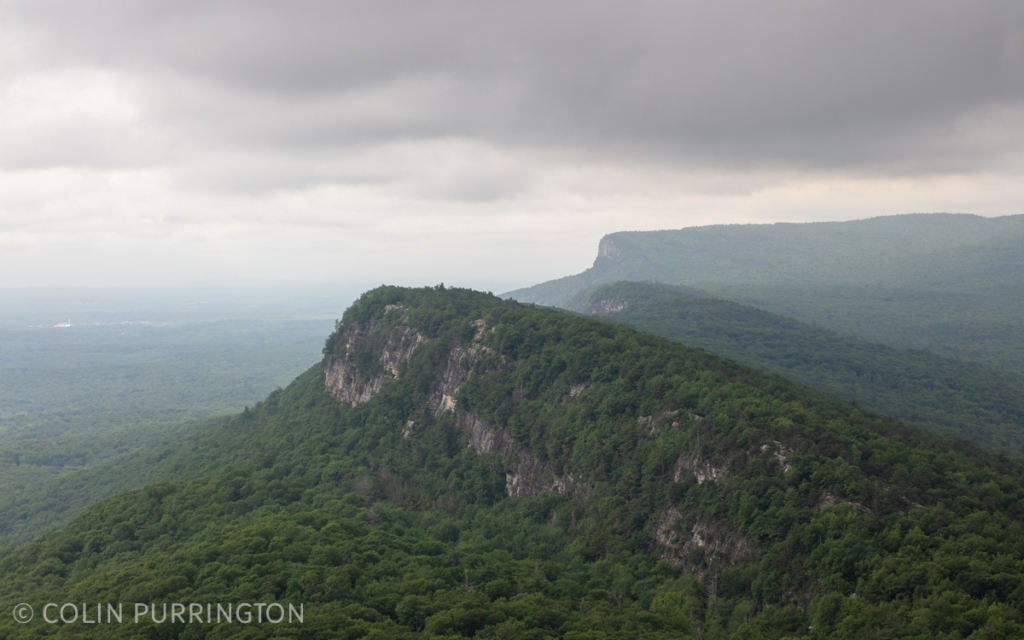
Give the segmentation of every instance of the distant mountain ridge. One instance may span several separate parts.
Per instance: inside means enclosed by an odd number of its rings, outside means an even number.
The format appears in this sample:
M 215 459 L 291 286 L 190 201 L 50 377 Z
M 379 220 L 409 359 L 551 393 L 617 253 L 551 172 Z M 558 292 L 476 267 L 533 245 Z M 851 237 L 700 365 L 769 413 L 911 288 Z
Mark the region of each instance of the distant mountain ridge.
M 989 218 L 966 214 L 908 214 L 845 222 L 781 223 L 766 225 L 716 225 L 665 231 L 612 233 L 601 239 L 594 265 L 582 273 L 502 294 L 517 300 L 561 307 L 587 287 L 614 281 L 649 281 L 694 287 L 719 296 L 873 341 L 913 348 L 928 348 L 944 354 L 981 361 L 995 367 L 1024 372 L 1024 215 Z
M 600 317 L 747 364 L 859 403 L 869 409 L 962 437 L 1003 452 L 1024 456 L 1024 376 L 919 350 L 905 350 L 837 335 L 831 331 L 740 304 L 713 298 L 698 289 L 642 282 L 616 282 L 588 288 L 566 303 L 568 309 Z

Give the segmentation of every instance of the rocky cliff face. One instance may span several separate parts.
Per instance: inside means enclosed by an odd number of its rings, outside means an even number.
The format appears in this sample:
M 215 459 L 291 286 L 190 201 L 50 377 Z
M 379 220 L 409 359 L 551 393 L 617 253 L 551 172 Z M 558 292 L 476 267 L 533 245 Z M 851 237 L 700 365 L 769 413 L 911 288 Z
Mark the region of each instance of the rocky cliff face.
M 473 411 L 458 407 L 457 394 L 476 366 L 486 358 L 498 358 L 500 367 L 516 366 L 484 344 L 486 336 L 493 331 L 482 318 L 472 321 L 475 336 L 466 344 L 454 346 L 449 353 L 429 400 L 430 412 L 437 418 L 449 411 L 455 413 L 456 427 L 469 432 L 469 444 L 478 454 L 495 453 L 501 456 L 506 475 L 506 493 L 510 496 L 529 497 L 543 492 L 552 491 L 580 498 L 591 490 L 569 473 L 557 473 L 550 463 L 540 460 L 530 448 L 516 444 L 502 428 L 484 423 Z M 384 314 L 400 314 L 398 323 L 375 320 L 363 324 L 353 323 L 342 336 L 341 356 L 326 356 L 323 362 L 327 389 L 338 401 L 355 406 L 367 401 L 387 383 L 399 377 L 402 364 L 408 361 L 418 347 L 431 341 L 405 323 L 405 308 L 389 305 Z M 713 524 L 690 523 L 688 531 L 699 531 L 696 535 L 683 538 L 673 533 L 680 525 L 673 513 L 666 512 L 658 529 L 657 538 L 665 554 L 678 560 L 694 545 L 701 548 L 706 546 L 702 541 L 710 540 L 712 554 L 733 559 L 736 555 L 721 536 L 700 536 L 699 530 L 713 531 Z M 685 454 L 676 461 L 673 479 L 678 483 L 691 474 L 699 483 L 720 481 L 729 475 L 728 462 L 701 459 L 695 455 Z M 666 413 L 661 415 L 640 417 L 637 425 L 645 437 L 655 437 L 662 429 L 680 429 L 679 420 L 703 421 L 703 417 L 693 414 Z M 384 344 L 374 354 L 375 375 L 367 375 L 358 368 L 353 355 L 375 342 Z M 792 452 L 779 442 L 762 448 L 761 455 L 773 455 L 787 471 L 786 456 Z M 580 384 L 570 388 L 560 403 L 570 405 L 588 389 L 587 385 Z M 402 435 L 409 438 L 413 425 L 407 425 Z M 387 332 L 383 340 L 380 332 Z
M 684 455 L 679 458 L 674 469 L 673 478 L 675 482 L 679 482 L 688 474 L 692 474 L 699 484 L 707 481 L 716 482 L 724 478 L 729 475 L 728 465 L 724 463 L 716 464 L 692 455 Z
M 472 370 L 483 358 L 499 358 L 502 366 L 515 366 L 482 343 L 490 331 L 483 319 L 474 320 L 475 335 L 468 345 L 454 346 L 450 352 L 430 400 L 430 410 L 436 418 L 449 411 L 456 414 L 456 426 L 469 432 L 469 445 L 479 453 L 496 453 L 501 456 L 506 473 L 506 493 L 511 496 L 528 497 L 547 491 L 579 496 L 586 490 L 569 474 L 555 474 L 550 464 L 539 460 L 529 448 L 516 445 L 503 429 L 485 424 L 473 412 L 457 408 L 457 394 Z M 380 320 L 362 324 L 354 324 L 344 333 L 342 355 L 325 357 L 322 364 L 325 372 L 326 387 L 333 397 L 354 407 L 367 401 L 386 383 L 399 377 L 402 364 L 409 360 L 418 346 L 429 342 L 428 338 L 404 324 L 390 327 Z M 381 331 L 387 331 L 387 337 L 376 359 L 380 373 L 370 376 L 363 375 L 352 356 L 373 341 Z M 571 402 L 585 390 L 584 384 L 570 390 L 565 402 Z M 387 312 L 402 312 L 406 311 L 400 307 L 388 307 Z M 412 424 L 402 434 L 407 437 L 411 434 Z
M 478 319 L 472 323 L 475 329 L 474 337 L 469 346 L 455 346 L 449 354 L 445 368 L 440 377 L 440 381 L 431 398 L 430 404 L 433 415 L 437 417 L 448 411 L 453 411 L 456 406 L 456 397 L 460 388 L 465 383 L 474 367 L 484 358 L 494 356 L 493 351 L 482 344 L 486 334 L 494 328 L 488 330 L 483 319 Z
M 618 298 L 603 298 L 592 300 L 581 308 L 574 309 L 581 311 L 590 315 L 614 313 L 625 309 L 629 306 L 626 300 Z
M 479 453 L 496 453 L 501 455 L 506 472 L 506 492 L 509 496 L 530 497 L 548 490 L 581 498 L 587 490 L 569 473 L 559 475 L 554 472 L 550 464 L 540 461 L 530 449 L 516 445 L 502 429 L 486 425 L 475 414 L 465 411 L 458 411 L 456 416 L 457 426 L 470 432 L 470 445 Z
M 599 241 L 598 254 L 598 258 L 606 258 L 615 260 L 620 258 L 622 254 L 622 250 L 615 243 L 611 236 L 605 236 Z
M 400 365 L 408 360 L 417 346 L 428 341 L 426 337 L 404 325 L 395 326 L 389 332 L 379 358 L 382 372 L 367 377 L 358 370 L 352 356 L 386 326 L 380 320 L 362 324 L 355 324 L 345 333 L 342 354 L 337 357 L 327 354 L 322 363 L 326 378 L 326 386 L 331 395 L 341 402 L 355 406 L 369 400 L 385 382 L 395 379 L 399 376 Z M 404 308 L 390 305 L 387 310 L 404 313 Z
M 435 384 L 429 393 L 428 409 L 436 419 L 452 412 L 456 428 L 467 434 L 468 445 L 479 454 L 497 454 L 501 458 L 506 480 L 505 493 L 510 496 L 527 497 L 553 491 L 585 501 L 595 490 L 557 462 L 544 461 L 535 451 L 514 441 L 506 429 L 487 423 L 470 407 L 459 404 L 459 392 L 481 365 L 507 370 L 519 365 L 487 345 L 487 337 L 495 330 L 483 319 L 472 320 L 473 337 L 451 347 L 447 354 L 433 354 Z M 403 367 L 419 348 L 432 340 L 407 324 L 405 308 L 389 305 L 382 318 L 349 325 L 337 341 L 340 347 L 323 361 L 327 389 L 338 401 L 354 406 L 370 400 L 385 385 L 402 375 Z M 728 523 L 668 506 L 651 520 L 652 549 L 657 555 L 698 576 L 712 580 L 722 571 L 757 557 L 762 552 Z M 773 459 L 785 474 L 791 471 L 792 448 L 775 440 L 752 449 L 704 454 L 698 436 L 696 448 L 677 456 L 671 477 L 674 482 L 727 483 L 732 473 L 730 459 L 740 455 Z M 680 409 L 637 418 L 636 427 L 642 439 L 653 439 L 668 431 L 686 428 L 714 429 L 703 416 Z M 590 392 L 590 385 L 580 383 L 567 388 L 555 401 L 566 408 Z M 817 508 L 824 509 L 844 503 L 866 513 L 866 508 L 825 494 Z M 403 437 L 413 437 L 414 423 L 408 422 L 400 432 Z
M 661 514 L 656 523 L 654 534 L 656 550 L 661 559 L 670 561 L 684 570 L 702 577 L 709 572 L 714 574 L 735 566 L 757 555 L 757 549 L 739 533 L 719 522 L 689 519 L 675 507 L 671 507 Z

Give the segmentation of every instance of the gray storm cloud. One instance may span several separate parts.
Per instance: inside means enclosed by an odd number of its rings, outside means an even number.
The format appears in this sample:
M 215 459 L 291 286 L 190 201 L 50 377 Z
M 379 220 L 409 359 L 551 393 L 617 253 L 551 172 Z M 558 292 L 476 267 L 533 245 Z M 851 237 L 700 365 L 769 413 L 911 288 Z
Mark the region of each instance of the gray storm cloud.
M 991 215 L 1017 213 L 1023 192 L 1016 179 L 1024 165 L 1024 5 L 1017 1 L 717 2 L 275 2 L 243 1 L 7 0 L 0 9 L 0 245 L 16 248 L 0 256 L 0 268 L 28 258 L 60 266 L 64 255 L 103 262 L 113 246 L 145 261 L 149 255 L 194 260 L 213 242 L 226 253 L 215 262 L 260 268 L 287 228 L 296 253 L 276 257 L 282 267 L 327 269 L 343 247 L 350 269 L 381 248 L 401 243 L 410 263 L 441 246 L 454 272 L 463 250 L 531 257 L 525 269 L 547 263 L 545 278 L 588 260 L 600 234 L 621 229 L 675 227 L 713 222 L 838 219 L 925 210 L 964 210 Z M 0 280 L 0 286 L 42 279 L 25 275 Z M 316 228 L 339 235 L 306 237 L 301 230 Z M 395 274 L 410 267 L 398 259 L 387 263 Z
M 124 71 L 143 85 L 146 115 L 202 139 L 234 146 L 321 148 L 401 138 L 467 136 L 512 145 L 549 145 L 619 153 L 654 154 L 666 160 L 746 166 L 759 163 L 862 168 L 901 166 L 907 170 L 970 171 L 1020 147 L 1024 96 L 1024 8 L 1017 2 L 928 2 L 719 2 L 527 2 L 505 3 L 425 2 L 34 2 L 18 5 L 14 13 L 36 35 L 43 65 L 82 65 Z M 967 130 L 1001 118 L 1004 135 L 972 138 Z

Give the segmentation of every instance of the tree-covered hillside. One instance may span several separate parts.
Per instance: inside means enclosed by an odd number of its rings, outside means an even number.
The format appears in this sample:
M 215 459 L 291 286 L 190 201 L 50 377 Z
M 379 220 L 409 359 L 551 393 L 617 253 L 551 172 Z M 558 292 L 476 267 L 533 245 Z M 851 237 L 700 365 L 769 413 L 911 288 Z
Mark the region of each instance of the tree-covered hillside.
M 668 231 L 613 233 L 602 239 L 594 266 L 582 273 L 505 294 L 521 301 L 560 306 L 589 286 L 616 281 L 649 281 L 697 287 L 718 297 L 753 306 L 870 341 L 911 348 L 923 348 L 1024 374 L 1024 223 L 1024 215 L 987 218 L 971 215 L 915 214 L 845 222 L 759 225 L 717 225 Z
M 1024 452 L 1024 376 L 919 350 L 905 350 L 840 336 L 834 332 L 729 301 L 712 298 L 700 290 L 651 283 L 621 282 L 597 286 L 584 291 L 565 304 L 566 308 L 588 314 L 602 314 L 606 319 L 720 355 L 857 402 L 869 409 L 955 435 L 1020 457 Z
M 129 492 L 94 504 L 66 528 L 4 554 L 0 564 L 0 607 L 31 604 L 37 617 L 25 624 L 0 618 L 0 636 L 27 637 L 562 638 L 953 638 L 1020 637 L 1024 604 L 1024 467 L 1016 461 L 921 431 L 754 369 L 620 326 L 465 290 L 382 288 L 367 293 L 349 310 L 325 346 L 325 362 L 249 411 L 203 431 L 151 464 L 170 481 Z M 130 619 L 135 603 L 205 605 L 251 603 L 304 608 L 303 623 L 255 623 Z M 41 618 L 46 603 L 126 603 L 125 623 L 51 625 Z

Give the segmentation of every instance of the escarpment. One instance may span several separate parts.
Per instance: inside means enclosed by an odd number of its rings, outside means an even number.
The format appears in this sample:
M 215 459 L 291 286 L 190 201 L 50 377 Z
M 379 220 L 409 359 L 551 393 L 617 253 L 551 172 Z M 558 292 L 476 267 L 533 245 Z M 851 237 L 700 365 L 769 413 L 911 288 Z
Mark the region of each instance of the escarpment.
M 470 323 L 474 328 L 475 334 L 469 345 L 458 345 L 452 348 L 448 356 L 446 364 L 430 400 L 430 409 L 435 418 L 448 411 L 454 410 L 456 405 L 456 397 L 460 389 L 468 378 L 470 373 L 482 359 L 494 355 L 493 350 L 484 346 L 482 342 L 487 330 L 485 320 L 479 319 Z
M 684 570 L 702 577 L 709 571 L 715 573 L 730 569 L 759 555 L 759 551 L 751 542 L 732 527 L 717 521 L 688 517 L 675 507 L 670 507 L 662 513 L 655 523 L 654 532 L 655 549 L 660 559 L 669 561 Z
M 918 517 L 930 503 L 923 475 L 909 472 L 920 434 L 792 384 L 697 350 L 582 316 L 535 308 L 483 294 L 382 288 L 353 307 L 326 344 L 323 365 L 325 390 L 344 407 L 339 414 L 370 434 L 353 450 L 370 468 L 361 482 L 367 496 L 452 512 L 464 504 L 494 505 L 505 496 L 556 506 L 561 511 L 547 523 L 578 537 L 589 558 L 604 558 L 626 543 L 697 577 L 713 594 L 716 582 L 788 565 L 779 560 L 780 541 L 798 564 L 812 556 L 822 527 L 871 528 L 886 518 Z M 803 593 L 817 580 L 803 564 L 785 585 L 782 597 Z M 345 447 L 356 441 L 355 432 L 334 434 Z M 349 481 L 341 468 L 328 474 L 332 481 Z M 888 461 L 905 460 L 906 469 Z
M 585 308 L 585 312 L 590 315 L 615 313 L 626 309 L 629 305 L 627 300 L 620 298 L 602 298 L 594 300 Z
M 516 444 L 504 429 L 484 423 L 475 412 L 457 406 L 458 393 L 481 362 L 486 359 L 494 359 L 498 366 L 507 367 L 516 365 L 483 344 L 487 335 L 494 332 L 482 318 L 469 322 L 475 334 L 468 344 L 458 344 L 450 348 L 443 368 L 437 372 L 435 385 L 428 401 L 429 412 L 436 419 L 448 412 L 455 412 L 455 428 L 469 432 L 469 445 L 479 454 L 494 453 L 500 455 L 506 474 L 506 492 L 508 496 L 527 497 L 550 491 L 579 497 L 586 490 L 570 473 L 556 473 L 550 463 L 539 459 L 530 448 Z M 343 332 L 339 354 L 329 354 L 322 360 L 326 388 L 336 400 L 354 407 L 370 400 L 386 384 L 399 378 L 403 364 L 407 363 L 418 347 L 432 341 L 427 336 L 405 324 L 405 307 L 390 305 L 385 308 L 385 314 L 400 314 L 397 323 L 390 324 L 381 319 L 352 324 Z M 586 385 L 576 385 L 568 391 L 563 404 L 569 404 L 585 390 Z M 402 437 L 411 437 L 414 424 L 411 420 L 402 431 Z
M 539 460 L 532 450 L 515 444 L 504 429 L 486 425 L 473 412 L 457 410 L 456 424 L 459 428 L 468 430 L 470 435 L 469 445 L 478 453 L 496 453 L 500 455 L 506 471 L 506 492 L 508 496 L 529 497 L 548 491 L 579 497 L 586 493 L 585 487 L 576 480 L 571 473 L 557 474 L 550 463 Z
M 776 635 L 829 626 L 815 617 L 824 605 L 932 601 L 957 583 L 975 590 L 953 594 L 987 612 L 995 600 L 1011 601 L 1020 582 L 1005 578 L 1006 568 L 1022 557 L 1019 482 L 1005 479 L 1018 463 L 939 438 L 772 375 L 690 347 L 580 314 L 545 309 L 464 290 L 383 288 L 369 293 L 350 310 L 325 348 L 324 381 L 339 408 L 318 387 L 308 387 L 340 425 L 316 444 L 318 450 L 339 450 L 355 462 L 329 467 L 321 476 L 344 492 L 351 488 L 368 503 L 388 502 L 366 522 L 380 528 L 395 505 L 424 511 L 438 529 L 429 535 L 460 551 L 467 540 L 452 523 L 464 513 L 497 513 L 502 519 L 483 536 L 491 544 L 520 539 L 506 534 L 528 513 L 530 528 L 571 541 L 569 557 L 599 564 L 642 555 L 646 576 L 671 576 L 672 583 L 692 590 L 685 602 L 706 604 L 703 621 L 720 613 L 738 625 L 730 637 L 747 637 L 748 620 L 761 615 Z M 929 549 L 978 544 L 979 532 L 993 530 L 991 575 L 978 577 L 979 561 L 940 564 Z M 638 303 L 611 288 L 575 311 L 631 314 Z M 927 593 L 921 580 L 893 582 L 894 568 L 916 576 L 932 573 L 936 588 Z M 614 608 L 628 606 L 628 586 L 604 590 Z M 573 597 L 588 604 L 602 592 L 588 586 Z M 783 614 L 797 621 L 787 631 L 777 628 Z M 891 620 L 896 610 L 883 607 L 871 615 Z M 469 595 L 475 578 L 466 572 L 462 591 Z M 615 260 L 617 246 L 608 242 L 604 258 Z
M 529 447 L 520 425 L 518 437 L 510 425 L 483 415 L 472 403 L 460 400 L 460 393 L 468 382 L 486 377 L 513 378 L 518 368 L 531 366 L 502 352 L 493 341 L 496 325 L 482 317 L 461 320 L 460 339 L 441 340 L 441 350 L 430 353 L 430 387 L 426 394 L 425 411 L 436 421 L 451 413 L 455 430 L 465 434 L 467 445 L 479 454 L 498 454 L 504 471 L 506 496 L 527 497 L 551 491 L 582 500 L 594 490 L 590 482 L 602 480 L 616 463 L 598 464 L 598 473 L 585 478 L 571 469 L 571 448 L 556 455 Z M 354 407 L 368 401 L 386 385 L 398 381 L 404 369 L 421 348 L 439 339 L 410 322 L 410 308 L 392 303 L 370 318 L 347 323 L 336 337 L 334 350 L 323 359 L 326 388 L 337 401 Z M 666 481 L 685 484 L 692 478 L 698 484 L 721 484 L 733 474 L 728 457 L 739 453 L 747 462 L 755 458 L 771 459 L 783 473 L 789 472 L 792 449 L 777 441 L 746 449 L 735 449 L 708 457 L 701 453 L 701 432 L 712 429 L 703 416 L 685 409 L 673 409 L 635 418 L 636 441 L 630 446 L 641 447 L 665 434 L 691 430 L 697 440 L 658 465 L 667 472 Z M 712 520 L 680 520 L 675 511 L 666 511 L 651 525 L 663 557 L 683 566 L 698 548 L 727 565 L 744 556 L 751 545 L 737 542 Z M 590 394 L 593 382 L 575 382 L 557 390 L 550 388 L 544 401 L 534 397 L 518 382 L 507 389 L 510 410 L 524 403 L 547 403 L 565 413 Z M 405 439 L 416 436 L 416 420 L 402 416 L 400 434 Z M 585 431 L 579 443 L 569 443 L 569 447 L 587 448 Z M 699 531 L 717 532 L 709 538 Z
M 416 347 L 428 341 L 427 337 L 405 325 L 400 325 L 388 328 L 380 319 L 365 323 L 355 323 L 344 332 L 341 352 L 337 355 L 327 354 L 321 364 L 325 372 L 327 390 L 339 401 L 354 406 L 367 401 L 378 391 L 385 382 L 398 378 L 401 365 L 408 361 Z M 374 344 L 383 332 L 385 337 L 378 354 L 374 352 Z M 392 304 L 385 311 L 404 313 L 404 308 Z

